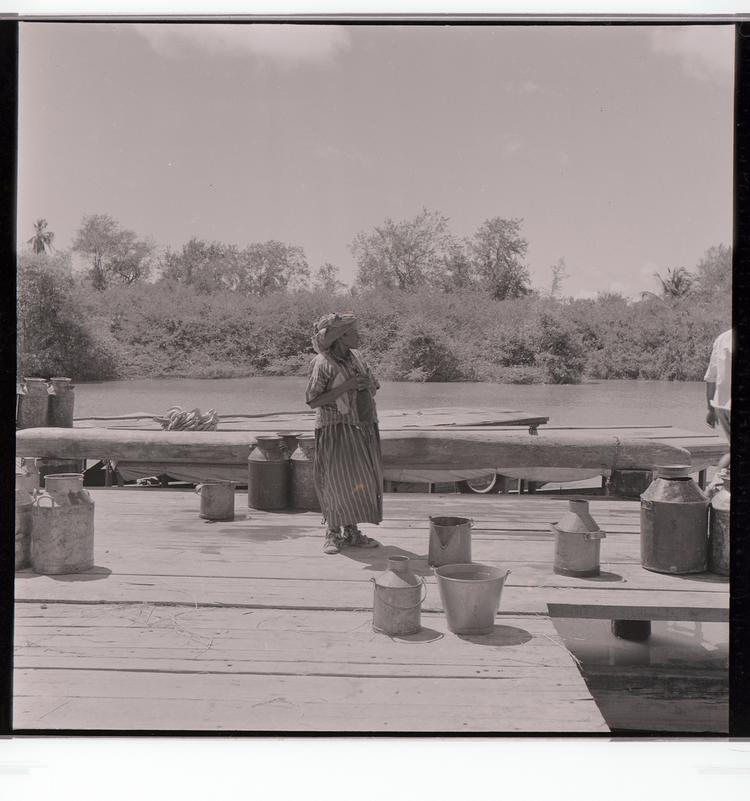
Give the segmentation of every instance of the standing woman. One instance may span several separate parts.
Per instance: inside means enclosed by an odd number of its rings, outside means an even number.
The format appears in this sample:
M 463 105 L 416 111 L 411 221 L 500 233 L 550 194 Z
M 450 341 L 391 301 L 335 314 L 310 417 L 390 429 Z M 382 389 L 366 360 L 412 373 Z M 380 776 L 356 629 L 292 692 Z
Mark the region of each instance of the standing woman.
M 314 482 L 327 527 L 324 546 L 324 553 L 335 554 L 344 546 L 376 547 L 380 544 L 359 531 L 357 524 L 363 522 L 377 524 L 382 521 L 382 459 L 374 395 L 380 386 L 360 353 L 356 319 L 352 314 L 328 314 L 316 323 L 312 343 L 317 354 L 311 364 L 306 394 L 307 405 L 316 410 L 316 445 L 314 461 Z

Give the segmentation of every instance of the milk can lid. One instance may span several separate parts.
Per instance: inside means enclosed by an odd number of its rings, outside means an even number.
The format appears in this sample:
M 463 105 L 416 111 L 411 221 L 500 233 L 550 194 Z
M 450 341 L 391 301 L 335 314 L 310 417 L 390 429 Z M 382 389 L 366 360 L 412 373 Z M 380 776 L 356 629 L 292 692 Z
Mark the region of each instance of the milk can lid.
M 658 477 L 663 478 L 685 478 L 689 477 L 691 468 L 690 465 L 658 465 L 656 469 Z

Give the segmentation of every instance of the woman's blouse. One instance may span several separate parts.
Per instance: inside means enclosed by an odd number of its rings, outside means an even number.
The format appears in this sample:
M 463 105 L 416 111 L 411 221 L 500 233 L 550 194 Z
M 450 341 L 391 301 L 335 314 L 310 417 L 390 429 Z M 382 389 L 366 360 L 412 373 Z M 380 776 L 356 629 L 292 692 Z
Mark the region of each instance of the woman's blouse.
M 356 349 L 350 349 L 344 360 L 338 360 L 328 353 L 317 354 L 311 363 L 306 393 L 306 399 L 308 403 L 320 395 L 333 389 L 334 380 L 340 373 L 345 381 L 358 375 L 367 376 L 377 389 L 380 386 L 361 353 Z M 368 390 L 352 390 L 347 393 L 349 400 L 349 410 L 345 414 L 339 411 L 335 402 L 324 404 L 316 408 L 315 427 L 321 428 L 339 423 L 346 423 L 359 426 L 377 422 L 377 416 L 375 404 L 371 394 Z

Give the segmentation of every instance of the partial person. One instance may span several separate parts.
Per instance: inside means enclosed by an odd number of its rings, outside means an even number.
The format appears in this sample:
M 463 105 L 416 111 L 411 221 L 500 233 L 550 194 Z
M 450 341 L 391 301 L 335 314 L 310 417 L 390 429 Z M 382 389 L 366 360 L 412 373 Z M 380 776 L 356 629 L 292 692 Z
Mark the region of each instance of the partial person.
M 706 384 L 706 398 L 708 410 L 706 418 L 707 424 L 713 428 L 718 422 L 728 441 L 731 441 L 731 379 L 733 340 L 732 328 L 718 336 L 714 341 L 708 367 L 704 377 Z
M 359 523 L 379 524 L 382 520 L 383 483 L 381 447 L 374 396 L 380 385 L 358 349 L 360 342 L 355 315 L 331 313 L 321 318 L 315 325 L 312 342 L 316 355 L 311 364 L 306 394 L 307 405 L 316 410 L 315 434 L 316 444 L 313 468 L 314 482 L 326 525 L 324 553 L 336 554 L 344 547 L 377 547 L 379 542 L 365 535 L 358 527 Z

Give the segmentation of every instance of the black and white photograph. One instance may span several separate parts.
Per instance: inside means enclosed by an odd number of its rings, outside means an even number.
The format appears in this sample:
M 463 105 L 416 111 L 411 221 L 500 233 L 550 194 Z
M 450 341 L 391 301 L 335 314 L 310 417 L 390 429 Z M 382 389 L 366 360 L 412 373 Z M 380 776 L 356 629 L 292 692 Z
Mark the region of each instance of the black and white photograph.
M 735 26 L 732 22 L 539 23 L 350 18 L 309 20 L 175 19 L 22 20 L 18 27 L 15 538 L 12 728 L 17 733 L 170 733 L 712 737 L 729 735 L 730 447 L 733 349 Z

